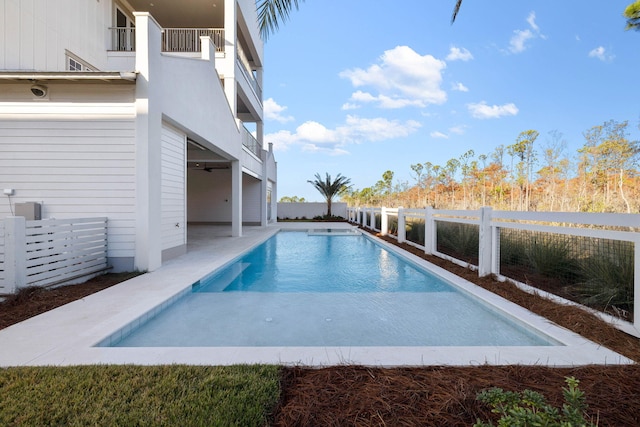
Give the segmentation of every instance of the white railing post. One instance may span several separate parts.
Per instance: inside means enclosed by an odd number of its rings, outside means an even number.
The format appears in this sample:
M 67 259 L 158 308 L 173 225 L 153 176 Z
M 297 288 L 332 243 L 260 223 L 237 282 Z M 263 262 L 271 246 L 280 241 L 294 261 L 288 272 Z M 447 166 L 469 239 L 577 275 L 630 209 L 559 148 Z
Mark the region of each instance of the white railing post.
M 387 207 L 382 207 L 381 210 L 381 224 L 380 233 L 382 236 L 386 236 L 388 232 L 388 216 L 386 211 Z
M 398 210 L 398 222 L 397 239 L 398 243 L 402 243 L 402 242 L 406 241 L 406 229 L 405 225 L 406 221 L 403 207 L 399 207 Z
M 484 277 L 491 274 L 492 266 L 492 234 L 491 230 L 492 208 L 490 207 L 482 207 L 480 210 L 479 225 L 479 248 L 478 271 L 479 277 Z
M 634 242 L 634 292 L 633 315 L 633 324 L 636 329 L 640 331 L 640 236 L 636 236 Z
M 501 249 L 500 242 L 500 235 L 501 229 L 498 227 L 492 227 L 492 254 L 491 273 L 495 275 L 500 275 L 500 253 Z
M 424 244 L 425 248 L 425 254 L 432 255 L 434 251 L 436 239 L 435 232 L 435 226 L 433 216 L 433 207 L 429 206 L 425 208 L 425 240 Z
M 27 282 L 26 265 L 26 222 L 25 217 L 19 217 L 15 216 L 5 218 L 5 274 L 9 293 L 15 293 L 20 289 L 26 287 Z

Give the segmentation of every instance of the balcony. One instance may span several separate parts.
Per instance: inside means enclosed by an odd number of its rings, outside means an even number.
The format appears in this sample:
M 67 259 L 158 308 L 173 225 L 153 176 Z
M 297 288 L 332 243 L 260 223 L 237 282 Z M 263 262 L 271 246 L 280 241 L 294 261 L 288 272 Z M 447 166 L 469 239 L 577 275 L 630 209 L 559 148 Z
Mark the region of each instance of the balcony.
M 257 140 L 251 133 L 243 124 L 240 129 L 241 133 L 242 141 L 243 146 L 247 148 L 248 150 L 259 158 L 261 153 L 262 148 Z
M 162 45 L 162 52 L 200 52 L 201 48 L 200 43 L 200 37 L 209 36 L 216 46 L 216 52 L 225 52 L 225 46 L 224 29 L 210 28 L 163 28 Z M 110 27 L 112 45 L 110 50 L 115 51 L 124 52 L 135 51 L 135 28 Z
M 258 100 L 262 100 L 262 90 L 255 77 L 251 66 L 249 61 L 242 47 L 238 43 L 237 50 L 237 61 L 238 67 L 247 80 L 250 84 Z

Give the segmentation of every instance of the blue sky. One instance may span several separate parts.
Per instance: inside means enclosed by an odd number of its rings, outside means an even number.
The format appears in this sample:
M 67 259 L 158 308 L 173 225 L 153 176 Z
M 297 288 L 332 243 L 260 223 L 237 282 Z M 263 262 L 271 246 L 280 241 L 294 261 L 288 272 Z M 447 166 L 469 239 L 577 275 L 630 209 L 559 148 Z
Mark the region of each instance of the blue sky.
M 387 169 L 394 172 L 394 180 L 415 184 L 410 165 L 428 162 L 440 165 L 469 151 L 490 156 L 497 146 L 513 144 L 521 132 L 532 129 L 541 133 L 534 146 L 539 153 L 551 142 L 550 131 L 560 132 L 567 145 L 566 154 L 572 156 L 584 143 L 583 132 L 608 120 L 629 121 L 630 139 L 639 140 L 640 102 L 637 83 L 640 66 L 640 32 L 624 31 L 625 21 L 621 13 L 632 0 L 530 0 L 465 0 L 455 24 L 449 24 L 455 0 L 306 0 L 265 44 L 264 104 L 265 108 L 265 142 L 273 142 L 278 166 L 278 199 L 284 196 L 304 197 L 307 201 L 323 201 L 321 196 L 307 181 L 317 173 L 348 176 L 356 189 L 373 186 Z

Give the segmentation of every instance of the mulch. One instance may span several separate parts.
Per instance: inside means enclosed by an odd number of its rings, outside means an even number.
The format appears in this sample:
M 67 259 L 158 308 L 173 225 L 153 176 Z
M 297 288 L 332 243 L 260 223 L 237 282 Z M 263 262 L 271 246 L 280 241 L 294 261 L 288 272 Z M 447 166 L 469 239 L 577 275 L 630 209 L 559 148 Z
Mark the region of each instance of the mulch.
M 479 419 L 485 421 L 497 419 L 488 406 L 476 400 L 477 392 L 493 387 L 514 391 L 529 389 L 543 393 L 549 403 L 560 408 L 563 402 L 562 389 L 568 376 L 577 377 L 588 404 L 587 415 L 600 426 L 640 426 L 640 365 L 616 366 L 592 366 L 569 368 L 553 368 L 541 366 L 494 366 L 483 365 L 470 367 L 444 367 L 378 368 L 358 366 L 338 366 L 322 368 L 287 367 L 282 370 L 282 393 L 279 406 L 272 416 L 273 426 L 470 426 Z M 478 278 L 477 273 L 436 257 L 426 256 L 421 250 L 405 244 L 403 248 L 472 282 L 504 297 L 532 311 L 640 363 L 640 339 L 632 337 L 614 328 L 588 312 L 576 307 L 558 305 L 539 296 L 527 293 L 508 283 L 500 282 L 491 277 Z M 49 289 L 26 289 L 0 303 L 0 329 L 121 282 L 132 276 L 107 273 L 82 284 Z M 396 245 L 393 239 L 385 238 Z
M 52 288 L 31 287 L 22 289 L 17 293 L 6 298 L 0 305 L 0 330 L 14 324 L 87 296 L 134 277 L 141 273 L 111 273 L 98 276 L 83 283 Z

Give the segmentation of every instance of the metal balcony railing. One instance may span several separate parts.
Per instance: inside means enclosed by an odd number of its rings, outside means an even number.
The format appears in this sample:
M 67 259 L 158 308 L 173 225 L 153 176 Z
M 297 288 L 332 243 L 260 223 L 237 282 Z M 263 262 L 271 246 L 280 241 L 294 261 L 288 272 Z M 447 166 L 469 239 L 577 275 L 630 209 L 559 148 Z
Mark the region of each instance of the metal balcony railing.
M 111 27 L 109 29 L 111 33 L 111 42 L 112 50 L 115 51 L 127 52 L 128 51 L 135 51 L 135 28 L 123 27 Z
M 204 28 L 164 28 L 163 33 L 162 48 L 164 52 L 198 52 L 201 50 L 200 41 L 200 37 L 209 36 L 216 46 L 216 52 L 224 52 L 225 48 L 224 29 Z
M 200 37 L 207 36 L 211 38 L 215 45 L 217 52 L 225 52 L 225 46 L 224 29 L 204 28 L 164 28 L 162 38 L 162 51 L 167 52 L 200 52 L 201 48 L 200 41 Z M 112 51 L 135 51 L 135 28 L 111 27 Z

